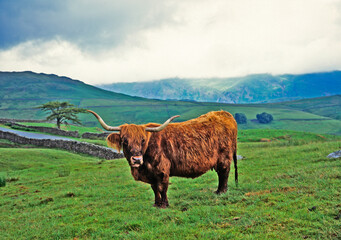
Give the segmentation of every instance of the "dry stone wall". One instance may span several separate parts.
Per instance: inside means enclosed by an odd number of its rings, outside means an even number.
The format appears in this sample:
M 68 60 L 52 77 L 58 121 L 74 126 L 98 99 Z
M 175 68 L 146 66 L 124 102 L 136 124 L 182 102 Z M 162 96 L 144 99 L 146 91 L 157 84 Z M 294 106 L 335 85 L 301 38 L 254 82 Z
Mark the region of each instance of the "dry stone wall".
M 106 139 L 107 137 L 110 133 L 111 132 L 97 133 L 93 133 L 87 132 L 83 134 L 82 133 L 82 138 L 91 139 Z
M 22 119 L 15 119 L 1 118 L 0 121 L 0 123 L 16 122 L 27 122 L 42 123 L 48 122 L 52 123 L 51 121 L 43 120 L 38 120 L 26 119 L 28 120 Z
M 56 148 L 63 149 L 74 152 L 78 153 L 82 153 L 101 158 L 108 159 L 113 159 L 122 158 L 123 154 L 116 152 L 112 149 L 88 143 L 76 141 L 57 140 L 43 139 L 35 139 L 23 137 L 18 135 L 14 133 L 2 131 L 0 129 L 0 138 L 9 140 L 9 141 L 21 144 L 26 144 L 40 146 L 48 148 Z

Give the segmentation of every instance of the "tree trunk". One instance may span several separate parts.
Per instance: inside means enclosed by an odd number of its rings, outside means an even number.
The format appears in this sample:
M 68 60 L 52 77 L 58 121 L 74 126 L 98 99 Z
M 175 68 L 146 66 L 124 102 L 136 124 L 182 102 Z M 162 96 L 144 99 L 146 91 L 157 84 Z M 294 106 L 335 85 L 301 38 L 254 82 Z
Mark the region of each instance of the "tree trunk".
M 57 118 L 57 128 L 60 129 L 61 125 L 61 119 Z

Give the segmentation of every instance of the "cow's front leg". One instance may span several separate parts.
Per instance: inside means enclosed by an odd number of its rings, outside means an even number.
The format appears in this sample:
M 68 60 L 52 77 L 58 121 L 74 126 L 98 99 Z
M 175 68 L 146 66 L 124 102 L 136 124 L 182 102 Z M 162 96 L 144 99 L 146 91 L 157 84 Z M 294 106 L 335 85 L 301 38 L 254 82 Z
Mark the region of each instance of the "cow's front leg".
M 155 184 L 151 184 L 151 186 L 154 192 L 155 198 L 155 202 L 153 206 L 155 207 L 159 207 L 161 204 L 161 196 L 159 190 L 158 185 L 156 182 Z
M 167 193 L 169 182 L 169 176 L 164 174 L 160 174 L 161 177 L 158 179 L 157 183 L 152 185 L 153 191 L 154 189 L 155 198 L 155 202 L 154 206 L 161 208 L 165 208 L 169 206 L 167 195 Z

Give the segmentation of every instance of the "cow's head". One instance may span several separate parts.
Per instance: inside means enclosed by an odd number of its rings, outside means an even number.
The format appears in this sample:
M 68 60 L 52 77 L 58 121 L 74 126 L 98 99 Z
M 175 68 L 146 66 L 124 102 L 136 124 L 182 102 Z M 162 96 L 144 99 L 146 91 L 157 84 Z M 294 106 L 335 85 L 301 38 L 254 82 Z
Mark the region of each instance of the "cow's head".
M 109 131 L 118 131 L 118 133 L 111 133 L 107 138 L 107 142 L 109 146 L 119 151 L 122 149 L 125 156 L 128 162 L 131 167 L 140 167 L 143 163 L 143 156 L 147 149 L 150 137 L 153 132 L 158 132 L 162 130 L 175 118 L 179 117 L 178 115 L 170 118 L 164 123 L 162 125 L 155 127 L 147 127 L 143 125 L 127 124 L 122 125 L 117 127 L 108 126 L 102 119 L 98 114 L 90 110 L 86 110 L 91 113 L 96 117 L 103 128 Z

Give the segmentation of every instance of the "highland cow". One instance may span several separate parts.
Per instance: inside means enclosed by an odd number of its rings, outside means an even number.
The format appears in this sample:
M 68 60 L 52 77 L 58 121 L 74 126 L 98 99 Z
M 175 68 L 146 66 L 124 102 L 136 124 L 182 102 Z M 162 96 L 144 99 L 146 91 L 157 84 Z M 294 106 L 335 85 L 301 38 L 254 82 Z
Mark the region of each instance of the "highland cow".
M 112 127 L 107 125 L 98 114 L 89 110 L 87 111 L 94 114 L 104 129 L 111 131 L 117 131 L 117 133 L 111 133 L 107 138 L 107 142 L 109 146 L 119 151 L 123 148 L 123 153 L 131 168 L 131 173 L 135 180 L 144 182 L 150 184 L 155 194 L 155 207 L 165 208 L 169 206 L 167 195 L 167 191 L 170 177 L 175 176 L 191 178 L 195 178 L 205 173 L 211 169 L 217 172 L 219 179 L 218 189 L 215 193 L 219 194 L 227 191 L 227 185 L 232 159 L 234 162 L 236 185 L 238 181 L 237 158 L 236 152 L 237 148 L 237 123 L 230 113 L 223 111 L 210 112 L 194 119 L 178 123 L 169 123 L 175 118 L 180 116 L 174 116 L 169 119 L 163 124 L 148 123 L 143 125 L 125 124 L 118 127 Z

